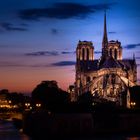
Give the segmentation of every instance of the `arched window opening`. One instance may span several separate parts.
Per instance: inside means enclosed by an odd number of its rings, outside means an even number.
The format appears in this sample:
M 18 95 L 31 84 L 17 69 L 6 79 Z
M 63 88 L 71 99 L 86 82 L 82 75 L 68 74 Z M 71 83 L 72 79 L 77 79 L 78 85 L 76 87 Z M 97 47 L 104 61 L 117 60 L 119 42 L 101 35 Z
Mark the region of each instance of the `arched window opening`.
M 84 47 L 82 50 L 82 60 L 84 60 L 85 52 Z
M 77 50 L 77 60 L 80 59 L 79 50 Z
M 87 47 L 87 60 L 89 60 L 89 49 Z
M 96 77 L 91 78 L 94 80 Z
M 114 58 L 117 59 L 117 49 L 115 49 L 114 54 Z
M 87 79 L 87 83 L 91 82 L 90 81 L 90 77 L 88 75 Z

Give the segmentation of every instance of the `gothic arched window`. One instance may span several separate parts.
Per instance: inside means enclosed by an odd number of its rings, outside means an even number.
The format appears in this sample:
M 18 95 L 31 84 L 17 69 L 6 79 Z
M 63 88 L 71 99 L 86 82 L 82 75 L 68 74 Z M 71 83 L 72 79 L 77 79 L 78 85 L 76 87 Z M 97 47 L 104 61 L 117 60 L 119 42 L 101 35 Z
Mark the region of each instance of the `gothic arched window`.
M 82 60 L 84 60 L 85 53 L 85 49 L 83 47 L 82 52 Z
M 89 49 L 87 47 L 87 60 L 89 60 Z
M 117 59 L 117 49 L 115 49 L 114 54 L 114 58 Z
M 87 79 L 87 83 L 89 83 L 91 79 L 90 78 L 88 75 Z

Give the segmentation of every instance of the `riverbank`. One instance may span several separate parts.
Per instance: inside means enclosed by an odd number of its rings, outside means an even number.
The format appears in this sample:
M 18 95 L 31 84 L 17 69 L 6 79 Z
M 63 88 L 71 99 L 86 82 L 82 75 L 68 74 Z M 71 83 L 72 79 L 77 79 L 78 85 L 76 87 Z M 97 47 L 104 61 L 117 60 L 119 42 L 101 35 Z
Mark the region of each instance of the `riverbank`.
M 88 113 L 52 113 L 45 111 L 39 111 L 35 112 L 27 112 L 24 114 L 23 121 L 23 132 L 32 137 L 52 137 L 67 137 L 71 138 L 75 137 L 80 138 L 89 137 L 89 138 L 97 136 L 112 136 L 116 135 L 123 136 L 139 136 L 140 134 L 140 113 L 139 111 L 127 112 L 108 112 Z

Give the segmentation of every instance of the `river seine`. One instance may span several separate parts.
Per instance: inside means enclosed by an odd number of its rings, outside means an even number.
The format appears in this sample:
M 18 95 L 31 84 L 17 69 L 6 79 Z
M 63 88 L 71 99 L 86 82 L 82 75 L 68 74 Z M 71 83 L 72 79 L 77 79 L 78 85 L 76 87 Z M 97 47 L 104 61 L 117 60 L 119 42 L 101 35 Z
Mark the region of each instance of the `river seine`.
M 31 140 L 28 136 L 24 134 L 15 128 L 12 121 L 6 121 L 0 120 L 0 140 Z
M 0 140 L 34 140 L 32 139 L 26 135 L 22 133 L 22 130 L 21 132 L 15 128 L 12 121 L 1 121 L 0 119 Z M 100 137 L 86 138 L 82 138 L 78 139 L 76 138 L 77 139 L 62 138 L 65 140 L 140 140 L 140 137 L 130 136 L 132 137 L 127 136 L 129 137 L 125 136 L 108 136 L 104 137 L 102 136 L 98 136 Z M 47 139 L 42 139 L 45 140 Z M 41 140 L 40 138 L 39 140 Z

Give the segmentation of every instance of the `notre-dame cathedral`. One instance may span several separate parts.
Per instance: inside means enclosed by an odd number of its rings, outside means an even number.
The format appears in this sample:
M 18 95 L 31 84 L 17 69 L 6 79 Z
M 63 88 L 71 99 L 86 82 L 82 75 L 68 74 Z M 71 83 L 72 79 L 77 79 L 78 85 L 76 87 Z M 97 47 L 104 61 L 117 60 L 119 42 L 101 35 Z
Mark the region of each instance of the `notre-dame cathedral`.
M 137 79 L 137 67 L 135 57 L 134 55 L 132 59 L 122 59 L 122 51 L 123 49 L 121 45 L 121 42 L 112 40 L 108 41 L 107 33 L 106 20 L 106 14 L 105 12 L 104 19 L 104 30 L 102 44 L 102 53 L 100 59 L 95 59 L 94 56 L 94 46 L 92 42 L 90 41 L 79 41 L 76 50 L 76 72 L 75 91 L 76 97 L 80 95 L 89 91 L 93 94 L 93 96 L 96 94 L 101 97 L 112 101 L 116 101 L 119 93 L 126 90 L 128 86 L 129 87 L 136 85 Z

